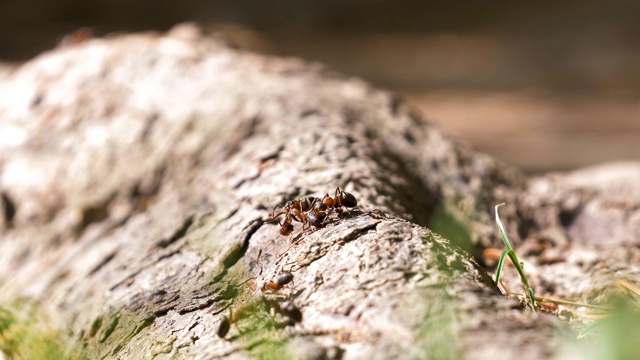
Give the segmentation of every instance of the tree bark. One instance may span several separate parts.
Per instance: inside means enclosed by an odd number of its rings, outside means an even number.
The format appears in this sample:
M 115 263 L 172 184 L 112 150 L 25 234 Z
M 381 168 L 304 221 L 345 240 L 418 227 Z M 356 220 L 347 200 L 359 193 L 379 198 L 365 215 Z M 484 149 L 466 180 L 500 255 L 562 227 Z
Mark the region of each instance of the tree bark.
M 622 235 L 615 237 L 616 244 L 638 242 L 638 198 L 628 197 L 611 206 L 616 195 L 607 180 L 583 182 L 594 174 L 550 175 L 534 179 L 451 140 L 398 97 L 359 80 L 334 74 L 320 65 L 297 60 L 267 57 L 237 50 L 184 24 L 163 35 L 153 33 L 116 36 L 64 46 L 3 72 L 0 87 L 0 183 L 1 204 L 0 305 L 13 309 L 29 307 L 48 328 L 60 331 L 60 348 L 75 358 L 239 358 L 266 357 L 374 359 L 403 358 L 548 358 L 561 342 L 554 335 L 561 322 L 555 315 L 528 311 L 516 299 L 503 296 L 479 262 L 484 248 L 501 246 L 493 224 L 492 206 L 507 200 L 503 220 L 523 240 L 513 239 L 525 250 L 526 270 L 534 269 L 533 285 L 538 293 L 576 297 L 598 288 L 590 282 L 579 289 L 558 277 L 547 257 L 571 244 L 601 260 L 608 248 L 599 239 L 615 224 Z M 337 185 L 357 197 L 359 210 L 331 214 L 323 228 L 303 229 L 297 221 L 292 235 L 284 236 L 270 217 L 273 207 L 302 196 L 332 194 Z M 291 272 L 293 280 L 279 289 L 262 290 L 283 272 Z M 626 165 L 617 179 L 623 188 L 630 173 L 638 165 Z M 504 279 L 513 289 L 520 288 L 511 268 Z M 225 318 L 233 320 L 227 335 L 219 327 Z M 544 281 L 557 287 L 542 288 L 534 283 Z M 625 205 L 625 215 L 613 208 Z M 605 207 L 610 218 L 600 219 Z M 594 221 L 601 232 L 593 235 Z

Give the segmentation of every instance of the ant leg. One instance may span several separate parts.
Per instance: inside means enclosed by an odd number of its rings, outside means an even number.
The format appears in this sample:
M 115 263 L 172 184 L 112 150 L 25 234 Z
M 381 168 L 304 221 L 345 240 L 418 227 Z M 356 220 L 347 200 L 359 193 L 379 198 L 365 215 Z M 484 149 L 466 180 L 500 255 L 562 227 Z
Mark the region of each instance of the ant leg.
M 330 214 L 327 214 L 322 220 L 319 226 L 317 227 L 320 228 L 324 228 L 328 220 L 329 216 L 328 215 Z
M 266 221 L 276 221 L 283 213 L 282 211 L 280 212 L 276 215 L 276 210 L 278 206 L 278 204 L 276 204 L 273 208 L 271 213 L 271 217 Z
M 228 320 L 229 318 L 230 325 L 234 327 L 238 333 L 238 334 L 242 335 L 243 332 L 241 330 L 237 325 L 237 321 L 239 317 L 239 313 L 238 315 L 237 310 L 235 313 L 229 306 L 229 315 Z

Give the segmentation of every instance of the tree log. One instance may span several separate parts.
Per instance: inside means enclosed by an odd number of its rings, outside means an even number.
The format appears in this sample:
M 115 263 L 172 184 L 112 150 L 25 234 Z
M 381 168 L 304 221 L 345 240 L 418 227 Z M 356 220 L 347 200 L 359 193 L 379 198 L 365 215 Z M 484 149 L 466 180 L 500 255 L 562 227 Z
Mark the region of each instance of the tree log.
M 354 359 L 451 358 L 536 359 L 550 357 L 562 342 L 554 335 L 563 322 L 552 314 L 531 312 L 514 299 L 502 295 L 483 266 L 482 249 L 501 246 L 493 223 L 492 206 L 506 200 L 504 218 L 527 265 L 536 293 L 580 297 L 603 287 L 609 272 L 596 281 L 581 271 L 599 272 L 616 262 L 598 263 L 625 244 L 639 242 L 639 195 L 628 175 L 640 178 L 637 164 L 623 165 L 620 177 L 597 179 L 606 169 L 528 179 L 517 170 L 451 140 L 396 95 L 302 60 L 267 57 L 235 49 L 189 25 L 180 25 L 166 34 L 151 33 L 115 36 L 63 46 L 18 66 L 1 70 L 0 87 L 0 306 L 7 309 L 30 309 L 43 327 L 58 332 L 61 352 L 75 358 L 336 358 Z M 304 227 L 295 220 L 293 234 L 284 237 L 271 217 L 273 207 L 304 196 L 333 195 L 337 185 L 357 197 L 359 210 L 331 211 L 323 227 Z M 293 274 L 292 282 L 264 290 L 284 271 Z M 518 277 L 510 268 L 504 281 L 516 290 Z M 576 270 L 560 277 L 558 263 Z M 552 255 L 575 254 L 571 259 L 548 260 Z M 622 252 L 616 259 L 629 262 Z M 584 282 L 575 286 L 580 273 Z

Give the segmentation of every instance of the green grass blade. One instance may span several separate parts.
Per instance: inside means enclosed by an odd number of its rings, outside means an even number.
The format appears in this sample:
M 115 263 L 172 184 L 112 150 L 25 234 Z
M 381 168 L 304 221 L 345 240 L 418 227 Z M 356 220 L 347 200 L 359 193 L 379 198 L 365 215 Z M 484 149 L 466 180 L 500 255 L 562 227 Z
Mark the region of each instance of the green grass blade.
M 496 282 L 497 284 L 502 273 L 505 258 L 508 255 L 518 272 L 528 298 L 530 304 L 533 311 L 537 311 L 537 307 L 533 290 L 530 286 L 519 260 L 508 238 L 505 230 L 498 213 L 498 208 L 505 204 L 502 203 L 495 206 L 495 211 L 496 223 L 500 233 L 503 242 L 507 248 L 501 255 L 496 272 Z
M 501 255 L 496 270 L 495 280 L 496 284 L 499 284 L 500 279 L 502 272 L 504 264 L 504 262 L 508 253 L 508 251 L 504 251 Z
M 497 225 L 503 242 L 508 250 L 513 250 L 513 248 L 509 241 L 507 236 L 503 225 L 499 217 L 498 210 L 499 206 L 505 205 L 505 203 L 501 203 L 495 206 L 495 216 Z
M 528 298 L 532 308 L 535 312 L 537 310 L 537 306 L 536 306 L 534 293 L 529 285 L 528 280 L 517 256 L 513 250 L 508 250 L 507 252 L 510 258 L 517 270 L 519 274 L 524 287 Z

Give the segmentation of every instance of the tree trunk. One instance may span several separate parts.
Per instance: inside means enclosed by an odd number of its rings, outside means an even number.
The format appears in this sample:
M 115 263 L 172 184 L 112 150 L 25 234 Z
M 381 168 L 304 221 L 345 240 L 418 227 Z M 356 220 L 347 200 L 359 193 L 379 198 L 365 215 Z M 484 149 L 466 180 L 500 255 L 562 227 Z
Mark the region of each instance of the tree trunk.
M 272 58 L 239 51 L 201 33 L 194 27 L 182 24 L 165 35 L 141 34 L 91 40 L 61 47 L 17 67 L 3 69 L 0 76 L 0 231 L 0 303 L 12 325 L 0 327 L 0 349 L 10 356 L 24 357 L 24 348 L 7 346 L 20 321 L 37 340 L 54 332 L 58 351 L 74 358 L 239 358 L 266 357 L 374 359 L 405 358 L 546 358 L 561 342 L 554 336 L 562 321 L 552 314 L 535 313 L 502 294 L 482 266 L 482 249 L 502 246 L 493 224 L 492 206 L 507 200 L 503 221 L 520 236 L 526 271 L 536 270 L 531 279 L 537 293 L 577 297 L 603 286 L 586 281 L 579 289 L 558 275 L 547 258 L 554 251 L 579 249 L 604 260 L 609 256 L 600 240 L 614 226 L 622 235 L 615 237 L 616 245 L 638 241 L 638 197 L 628 196 L 612 205 L 612 182 L 633 193 L 629 175 L 638 165 L 626 165 L 614 180 L 590 181 L 594 173 L 558 174 L 529 180 L 516 170 L 452 141 L 395 95 L 300 60 Z M 280 235 L 280 225 L 270 219 L 273 207 L 304 196 L 334 196 L 336 185 L 357 197 L 359 209 L 331 210 L 323 226 L 304 226 L 294 219 L 292 235 Z M 507 269 L 505 280 L 513 292 L 520 288 L 514 269 Z M 276 283 L 283 271 L 293 274 L 290 283 Z M 599 269 L 575 263 L 574 269 Z

